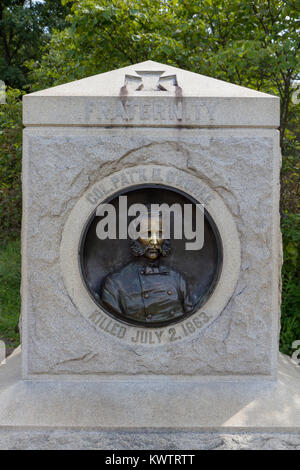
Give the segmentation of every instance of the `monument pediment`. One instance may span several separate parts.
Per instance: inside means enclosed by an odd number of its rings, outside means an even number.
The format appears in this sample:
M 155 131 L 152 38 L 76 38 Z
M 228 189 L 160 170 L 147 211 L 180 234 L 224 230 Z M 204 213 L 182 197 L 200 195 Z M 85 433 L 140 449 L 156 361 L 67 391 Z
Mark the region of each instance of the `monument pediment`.
M 136 125 L 151 126 L 160 124 L 170 127 L 184 126 L 188 127 L 227 126 L 244 127 L 249 126 L 278 127 L 279 98 L 257 91 L 153 61 L 147 61 L 133 65 L 68 83 L 24 96 L 24 124 L 29 125 L 57 125 L 57 120 L 62 125 L 132 126 Z
M 124 84 L 125 76 L 137 78 L 137 83 L 141 84 L 141 77 L 145 78 L 145 76 L 154 77 L 159 74 L 161 82 L 171 76 L 176 76 L 177 83 L 184 91 L 184 96 L 199 97 L 230 97 L 267 98 L 277 100 L 277 97 L 251 89 L 182 69 L 150 60 L 92 76 L 86 78 L 50 88 L 27 95 L 27 97 L 40 96 L 119 96 L 120 90 Z M 158 90 L 154 87 L 146 91 L 152 91 L 155 97 Z

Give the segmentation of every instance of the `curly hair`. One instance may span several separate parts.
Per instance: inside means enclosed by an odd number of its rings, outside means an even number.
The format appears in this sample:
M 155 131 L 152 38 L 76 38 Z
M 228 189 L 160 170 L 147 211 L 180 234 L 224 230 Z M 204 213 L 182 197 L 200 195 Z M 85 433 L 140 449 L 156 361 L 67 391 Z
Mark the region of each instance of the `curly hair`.
M 129 243 L 130 250 L 133 255 L 137 257 L 142 256 L 143 256 L 147 248 L 142 245 L 139 241 L 140 240 L 130 240 Z M 164 258 L 165 257 L 169 255 L 171 251 L 171 241 L 169 240 L 164 240 L 161 247 L 161 254 Z

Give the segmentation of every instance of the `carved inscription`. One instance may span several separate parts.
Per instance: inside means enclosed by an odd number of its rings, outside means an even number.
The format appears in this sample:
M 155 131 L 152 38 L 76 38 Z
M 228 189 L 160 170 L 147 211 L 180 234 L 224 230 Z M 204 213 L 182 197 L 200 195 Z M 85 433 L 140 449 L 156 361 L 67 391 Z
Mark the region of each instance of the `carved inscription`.
M 201 330 L 212 318 L 204 312 L 200 312 L 191 318 L 175 326 L 155 329 L 137 328 L 134 330 L 123 325 L 111 319 L 106 315 L 98 311 L 94 311 L 89 317 L 91 321 L 97 328 L 105 331 L 111 335 L 121 339 L 127 339 L 134 344 L 147 345 L 156 345 L 164 343 L 172 343 L 190 336 L 198 330 Z
M 93 205 L 113 192 L 132 185 L 156 182 L 168 185 L 175 185 L 179 188 L 190 193 L 203 204 L 206 204 L 213 199 L 213 195 L 206 187 L 202 186 L 200 182 L 197 182 L 187 174 L 183 176 L 182 172 L 179 172 L 174 169 L 165 169 L 151 166 L 147 167 L 129 169 L 125 171 L 120 175 L 113 175 L 109 178 L 110 184 L 104 184 L 102 183 L 95 187 L 86 195 L 86 199 Z
M 217 104 L 204 100 L 202 102 L 185 99 L 183 97 L 163 99 L 139 99 L 124 97 L 126 98 L 105 101 L 93 100 L 86 100 L 85 108 L 86 118 L 88 122 L 95 122 L 111 124 L 131 124 L 138 123 L 145 124 L 149 123 L 166 124 L 189 124 L 198 123 L 204 121 L 213 125 L 216 121 L 215 117 Z

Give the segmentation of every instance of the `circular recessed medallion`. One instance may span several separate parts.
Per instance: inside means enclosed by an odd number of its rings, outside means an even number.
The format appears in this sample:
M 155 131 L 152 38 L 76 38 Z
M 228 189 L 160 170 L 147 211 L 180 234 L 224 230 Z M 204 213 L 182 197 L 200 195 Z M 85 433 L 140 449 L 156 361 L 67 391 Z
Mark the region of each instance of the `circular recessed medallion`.
M 120 204 L 120 196 L 126 196 L 126 207 L 130 208 L 133 204 L 145 204 L 149 207 L 153 204 L 163 204 L 169 208 L 178 208 L 181 217 L 179 238 L 174 238 L 174 213 L 170 211 L 170 236 L 167 241 L 163 240 L 161 244 L 157 243 L 158 253 L 153 253 L 154 259 L 148 257 L 148 252 L 155 243 L 150 238 L 143 242 L 138 239 L 134 242 L 130 239 L 99 239 L 97 235 L 97 226 L 105 216 L 98 216 L 95 210 L 83 230 L 80 247 L 80 264 L 83 281 L 95 304 L 114 318 L 128 324 L 147 327 L 161 327 L 182 321 L 190 316 L 205 303 L 212 294 L 218 280 L 222 265 L 222 244 L 218 229 L 207 211 L 204 216 L 204 243 L 202 249 L 190 250 L 186 248 L 188 240 L 185 233 L 185 220 L 190 214 L 187 210 L 187 206 L 191 207 L 191 227 L 196 234 L 196 200 L 184 192 L 169 186 L 161 185 L 145 184 L 128 188 L 108 198 L 104 202 L 112 205 L 115 211 L 116 234 L 119 234 Z
M 185 340 L 198 335 L 220 315 L 234 292 L 240 269 L 240 241 L 233 217 L 220 196 L 202 180 L 184 171 L 159 165 L 145 165 L 127 168 L 102 179 L 92 186 L 80 198 L 72 209 L 63 231 L 61 246 L 61 267 L 65 285 L 71 299 L 78 310 L 101 334 L 109 335 L 117 341 L 126 342 L 132 346 L 142 344 L 153 347 Z M 98 239 L 97 226 L 103 215 L 96 215 L 100 204 L 109 203 L 115 208 L 117 225 L 119 217 L 119 199 L 126 195 L 128 207 L 134 204 L 178 204 L 183 210 L 185 205 L 192 205 L 192 227 L 195 221 L 195 206 L 200 203 L 204 205 L 204 244 L 200 250 L 186 249 L 186 237 L 179 239 L 173 236 L 171 231 L 169 239 L 159 234 L 160 221 L 156 221 L 158 229 L 155 237 L 144 235 L 132 242 L 126 237 L 119 239 Z

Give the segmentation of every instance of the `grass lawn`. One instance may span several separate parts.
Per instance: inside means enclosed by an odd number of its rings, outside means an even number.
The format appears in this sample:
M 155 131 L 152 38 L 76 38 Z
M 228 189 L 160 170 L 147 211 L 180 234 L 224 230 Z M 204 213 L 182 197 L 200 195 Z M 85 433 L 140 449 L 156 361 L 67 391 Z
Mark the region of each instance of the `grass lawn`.
M 6 345 L 7 353 L 9 353 L 20 344 L 20 338 L 18 325 L 20 310 L 20 282 L 21 278 L 20 267 L 21 258 L 20 253 L 20 240 L 13 240 L 0 247 L 0 340 L 4 341 Z

